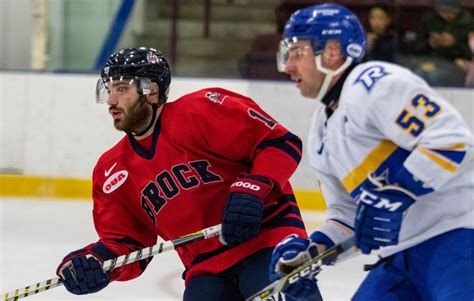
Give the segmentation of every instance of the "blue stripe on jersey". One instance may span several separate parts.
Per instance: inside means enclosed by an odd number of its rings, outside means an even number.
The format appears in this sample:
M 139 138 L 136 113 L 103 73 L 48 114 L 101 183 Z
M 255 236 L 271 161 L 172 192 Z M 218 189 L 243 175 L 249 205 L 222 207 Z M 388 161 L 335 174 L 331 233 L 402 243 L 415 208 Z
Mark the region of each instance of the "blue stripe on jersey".
M 273 214 L 275 212 L 281 209 L 282 206 L 289 202 L 294 211 L 293 213 L 298 214 L 296 215 L 301 215 L 298 207 L 297 206 L 296 199 L 294 195 L 287 194 L 280 197 L 276 206 L 272 206 L 264 209 L 262 220 L 269 216 Z
M 280 197 L 278 201 L 278 205 L 272 207 L 264 210 L 262 220 L 278 211 L 285 204 L 289 203 L 289 206 L 274 216 L 269 220 L 262 223 L 261 228 L 262 229 L 274 228 L 281 227 L 291 226 L 302 229 L 305 229 L 304 223 L 300 220 L 292 217 L 284 217 L 289 214 L 293 214 L 302 217 L 298 206 L 297 205 L 295 196 L 291 194 L 287 194 Z
M 376 177 L 382 177 L 385 183 L 390 184 L 398 183 L 399 185 L 408 190 L 417 196 L 423 195 L 432 192 L 432 188 L 424 187 L 424 183 L 415 179 L 413 175 L 404 167 L 403 162 L 412 153 L 404 149 L 399 147 L 385 160 L 384 160 L 374 172 Z M 365 178 L 364 181 L 351 192 L 351 196 L 355 199 L 359 193 L 361 186 L 365 185 L 367 178 Z
M 91 252 L 92 251 L 102 259 L 103 261 L 111 259 L 117 257 L 117 254 L 114 253 L 105 246 L 103 242 L 99 241 L 98 242 L 94 244 L 91 248 Z
M 278 222 L 277 227 L 291 227 L 298 228 L 305 230 L 306 230 L 305 227 L 304 223 L 300 220 L 295 218 L 283 218 Z M 272 227 L 272 228 L 276 228 L 276 227 Z
M 275 228 L 278 227 L 287 226 L 291 224 L 291 226 L 294 226 L 298 228 L 305 229 L 304 223 L 301 221 L 297 219 L 291 217 L 285 218 L 285 216 L 291 213 L 296 213 L 293 206 L 290 206 L 284 210 L 276 215 L 271 219 L 261 224 L 261 229 Z M 290 223 L 287 223 L 287 220 L 295 220 Z
M 257 149 L 262 149 L 268 147 L 272 147 L 277 148 L 283 151 L 293 158 L 298 165 L 301 159 L 302 143 L 300 138 L 291 133 L 288 133 L 280 137 L 273 139 L 264 141 L 258 145 Z
M 126 244 L 127 245 L 126 247 L 130 249 L 140 249 L 145 247 L 144 245 L 137 241 L 132 238 L 128 237 L 124 237 L 120 238 L 115 238 L 109 239 L 116 242 L 117 242 L 122 245 Z
M 145 248 L 145 246 L 132 238 L 128 237 L 124 237 L 122 238 L 118 238 L 110 239 L 118 243 L 123 246 L 124 246 L 132 252 L 141 249 Z M 153 258 L 154 257 L 148 257 L 150 258 L 143 259 L 139 261 L 138 262 L 141 270 L 144 271 Z
M 432 151 L 450 160 L 459 164 L 462 162 L 466 154 L 466 151 L 451 151 L 445 150 L 429 149 Z
M 395 183 L 397 180 L 397 176 L 400 169 L 403 165 L 403 163 L 410 154 L 410 152 L 404 149 L 397 147 L 376 169 L 375 171 L 370 171 L 378 177 L 384 176 L 385 182 L 390 183 Z M 366 183 L 367 179 L 367 174 L 361 184 L 357 186 L 354 190 L 350 192 L 351 195 L 354 199 L 359 193 L 360 187 Z M 409 189 L 408 187 L 405 188 Z

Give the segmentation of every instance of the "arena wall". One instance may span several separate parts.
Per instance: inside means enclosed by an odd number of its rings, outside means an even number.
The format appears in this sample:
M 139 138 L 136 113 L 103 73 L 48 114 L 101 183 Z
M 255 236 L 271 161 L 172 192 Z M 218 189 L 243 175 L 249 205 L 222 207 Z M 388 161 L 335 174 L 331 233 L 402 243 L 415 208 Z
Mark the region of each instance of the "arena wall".
M 0 195 L 22 194 L 18 183 L 28 188 L 29 181 L 42 183 L 46 178 L 52 187 L 41 186 L 32 192 L 22 192 L 50 196 L 56 196 L 49 190 L 62 191 L 58 196 L 69 197 L 82 196 L 83 190 L 87 193 L 92 170 L 99 156 L 121 138 L 124 134 L 114 129 L 105 104 L 95 104 L 94 94 L 97 75 L 0 72 L 0 179 L 1 184 Z M 291 82 L 232 80 L 204 78 L 173 78 L 170 93 L 170 99 L 174 100 L 187 93 L 207 87 L 222 87 L 253 98 L 258 104 L 278 121 L 306 141 L 307 131 L 312 113 L 319 104 L 300 96 L 298 91 Z M 474 126 L 474 89 L 448 89 L 438 88 L 438 92 L 449 100 L 459 111 L 472 130 Z M 318 190 L 314 173 L 308 166 L 305 155 L 303 160 L 291 181 L 296 190 L 311 192 Z M 64 179 L 70 179 L 69 187 L 57 188 Z M 76 184 L 79 192 L 73 189 Z

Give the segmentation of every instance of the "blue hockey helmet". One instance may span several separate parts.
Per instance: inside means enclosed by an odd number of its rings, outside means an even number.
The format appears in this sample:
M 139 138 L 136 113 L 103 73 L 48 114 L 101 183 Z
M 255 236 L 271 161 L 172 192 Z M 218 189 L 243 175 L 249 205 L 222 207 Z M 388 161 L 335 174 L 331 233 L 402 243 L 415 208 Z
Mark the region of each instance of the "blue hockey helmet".
M 346 58 L 350 58 L 355 62 L 360 62 L 365 53 L 366 47 L 366 38 L 364 30 L 356 15 L 349 10 L 337 4 L 330 3 L 312 6 L 296 11 L 286 23 L 278 57 L 278 64 L 279 70 L 283 72 L 288 58 L 288 45 L 299 40 L 309 40 L 315 55 L 322 52 L 328 40 L 339 40 L 343 53 Z

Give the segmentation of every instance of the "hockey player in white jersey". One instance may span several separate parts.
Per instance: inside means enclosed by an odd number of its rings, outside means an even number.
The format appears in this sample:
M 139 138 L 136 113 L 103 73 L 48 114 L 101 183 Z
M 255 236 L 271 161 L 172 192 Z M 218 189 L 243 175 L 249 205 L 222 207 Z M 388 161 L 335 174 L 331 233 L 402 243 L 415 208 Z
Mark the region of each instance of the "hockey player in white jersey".
M 354 235 L 358 253 L 366 254 L 377 251 L 381 259 L 372 268 L 354 295 L 352 300 L 474 300 L 474 199 L 473 136 L 458 112 L 420 78 L 408 70 L 396 65 L 376 61 L 359 64 L 366 49 L 365 34 L 356 16 L 344 7 L 334 4 L 323 4 L 300 10 L 294 13 L 286 25 L 278 56 L 279 70 L 289 74 L 303 96 L 321 101 L 323 105 L 315 112 L 311 123 L 306 151 L 311 165 L 318 175 L 321 188 L 328 210 L 326 223 L 310 235 L 309 240 L 294 236 L 286 239 L 274 250 L 270 271 L 272 281 L 282 277 L 284 271 L 301 264 L 308 256 L 312 256 Z M 304 279 L 290 286 L 286 294 L 304 300 L 314 292 L 315 282 Z

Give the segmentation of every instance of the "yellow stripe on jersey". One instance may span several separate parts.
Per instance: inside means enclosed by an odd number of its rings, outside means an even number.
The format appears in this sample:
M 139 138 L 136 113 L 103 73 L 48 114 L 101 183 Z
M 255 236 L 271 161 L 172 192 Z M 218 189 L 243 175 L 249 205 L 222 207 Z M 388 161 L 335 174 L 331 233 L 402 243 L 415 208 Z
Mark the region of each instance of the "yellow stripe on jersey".
M 351 235 L 355 234 L 354 233 L 353 230 L 352 230 L 346 226 L 333 220 L 330 220 L 326 222 L 329 224 L 333 224 L 339 227 L 346 232 Z
M 440 148 L 436 148 L 437 150 L 446 151 L 453 151 L 465 149 L 465 144 L 461 144 L 463 143 L 459 144 L 456 144 L 450 147 Z
M 343 178 L 343 185 L 350 194 L 354 190 L 366 179 L 368 174 L 376 170 L 393 152 L 397 150 L 397 145 L 389 140 L 383 140 L 370 152 L 360 165 L 351 171 L 348 175 Z
M 454 172 L 456 171 L 458 167 L 454 164 L 448 161 L 442 157 L 426 149 L 417 146 L 417 150 L 421 153 L 425 155 L 438 165 L 443 168 L 449 171 L 450 172 Z

